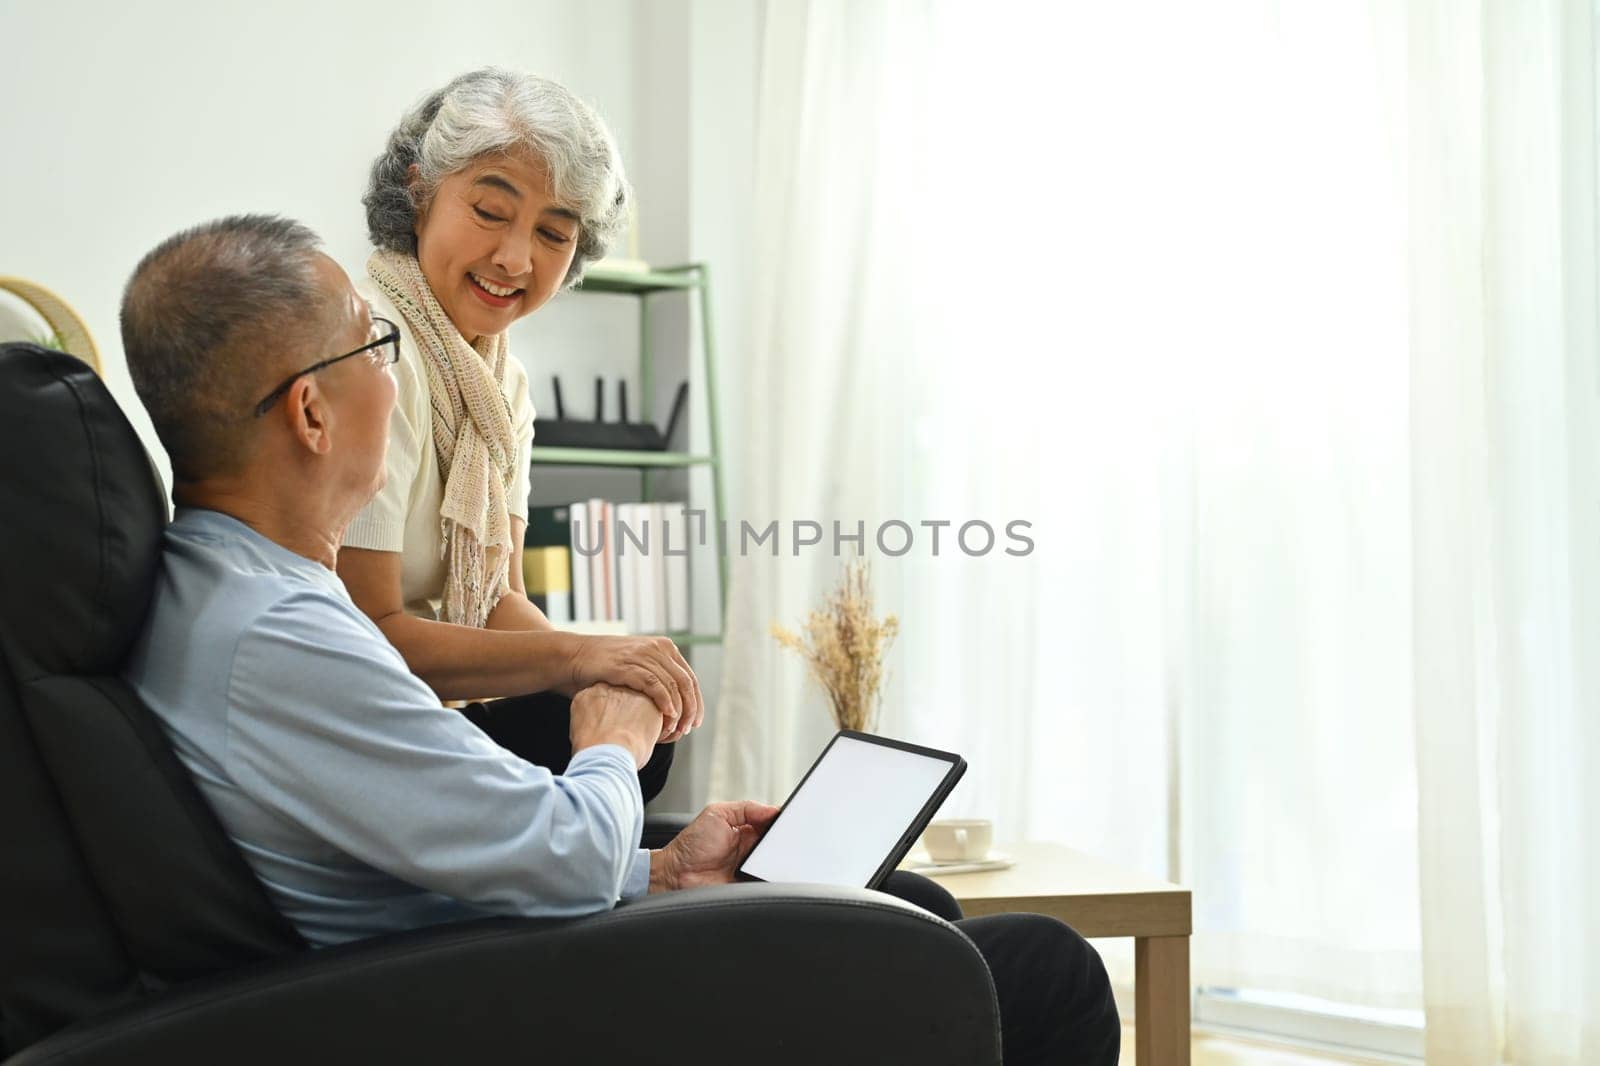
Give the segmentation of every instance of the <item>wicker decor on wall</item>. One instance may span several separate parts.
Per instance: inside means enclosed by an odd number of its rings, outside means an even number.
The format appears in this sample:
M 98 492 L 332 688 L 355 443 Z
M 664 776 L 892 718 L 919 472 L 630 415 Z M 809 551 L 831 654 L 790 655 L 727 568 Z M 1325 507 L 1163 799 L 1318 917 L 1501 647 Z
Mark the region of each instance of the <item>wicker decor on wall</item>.
M 43 318 L 56 335 L 63 350 L 82 359 L 101 374 L 102 368 L 98 352 L 85 322 L 64 299 L 45 287 L 22 278 L 0 275 L 0 291 L 11 293 L 27 304 Z

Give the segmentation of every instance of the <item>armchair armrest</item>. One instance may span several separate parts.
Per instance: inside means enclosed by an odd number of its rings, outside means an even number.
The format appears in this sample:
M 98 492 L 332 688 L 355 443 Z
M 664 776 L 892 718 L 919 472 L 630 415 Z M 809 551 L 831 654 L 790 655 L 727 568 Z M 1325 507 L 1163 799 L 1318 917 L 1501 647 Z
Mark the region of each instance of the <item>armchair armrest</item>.
M 742 1064 L 876 1063 L 898 1061 L 967 1066 L 1000 1062 L 998 1011 L 989 974 L 974 945 L 955 927 L 883 893 L 814 886 L 739 884 L 649 897 L 576 921 L 494 919 L 441 927 L 298 955 L 228 977 L 181 986 L 131 1008 L 66 1029 L 16 1055 L 6 1066 L 56 1066 L 135 1061 L 225 1061 L 242 1064 L 341 1060 L 428 1064 L 503 1060 Z
M 695 813 L 668 812 L 656 814 L 647 813 L 644 820 L 644 827 L 640 846 L 647 849 L 658 849 L 664 847 L 694 819 Z

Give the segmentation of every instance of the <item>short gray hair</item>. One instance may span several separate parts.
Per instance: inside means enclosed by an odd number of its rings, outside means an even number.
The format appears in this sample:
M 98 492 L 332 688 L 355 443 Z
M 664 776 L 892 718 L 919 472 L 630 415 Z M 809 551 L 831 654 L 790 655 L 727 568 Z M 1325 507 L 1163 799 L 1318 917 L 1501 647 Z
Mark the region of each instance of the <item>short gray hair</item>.
M 319 324 L 328 304 L 314 270 L 320 239 L 303 224 L 277 216 L 239 215 L 201 224 L 166 239 L 140 261 L 125 289 L 120 314 L 122 341 L 133 383 L 170 458 L 176 479 L 188 481 L 235 472 L 246 458 L 255 422 L 251 408 L 269 375 L 280 368 L 274 355 Z
M 626 228 L 632 195 L 613 136 L 597 112 L 560 84 L 541 76 L 496 68 L 484 68 L 460 76 L 427 97 L 404 116 L 373 165 L 364 202 L 371 242 L 379 248 L 415 255 L 417 211 L 428 204 L 442 181 L 482 157 L 529 150 L 548 167 L 555 197 L 577 210 L 581 221 L 573 261 L 563 285 L 576 285 L 589 263 L 602 257 Z M 411 165 L 418 167 L 419 179 L 414 190 L 408 177 Z

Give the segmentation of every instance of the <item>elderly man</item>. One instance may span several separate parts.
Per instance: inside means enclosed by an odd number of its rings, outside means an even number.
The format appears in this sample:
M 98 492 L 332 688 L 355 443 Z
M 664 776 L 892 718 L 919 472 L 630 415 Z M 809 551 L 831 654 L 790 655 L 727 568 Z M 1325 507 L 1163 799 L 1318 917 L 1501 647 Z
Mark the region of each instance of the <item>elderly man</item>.
M 495 913 L 560 916 L 586 914 L 648 890 L 727 879 L 774 810 L 750 804 L 712 807 L 673 847 L 651 854 L 638 849 L 643 817 L 637 774 L 662 731 L 662 716 L 651 701 L 605 685 L 584 689 L 572 703 L 573 757 L 561 777 L 511 756 L 456 712 L 446 710 L 352 601 L 334 571 L 343 528 L 381 485 L 394 382 L 395 329 L 370 313 L 308 229 L 282 219 L 244 218 L 206 225 L 168 241 L 145 258 L 128 286 L 121 317 L 130 370 L 172 461 L 176 508 L 149 625 L 127 666 L 129 680 L 166 724 L 180 753 L 281 910 L 313 944 L 323 945 L 444 920 Z
M 712 804 L 663 850 L 640 850 L 643 813 L 638 775 L 664 728 L 661 710 L 643 694 L 602 684 L 578 691 L 570 710 L 572 758 L 559 775 L 516 757 L 437 699 L 351 599 L 334 572 L 343 529 L 382 484 L 397 335 L 394 324 L 375 318 L 310 231 L 288 220 L 248 215 L 202 225 L 166 241 L 141 262 L 127 288 L 122 311 L 124 346 L 135 383 L 172 461 L 177 514 L 168 531 L 148 626 L 124 670 L 130 683 L 164 723 L 178 753 L 281 911 L 314 946 L 488 914 L 576 916 L 646 893 L 728 881 L 778 811 L 756 803 Z M 1098 955 L 1064 925 L 1032 915 L 962 921 L 995 975 L 1007 1061 L 1115 1063 L 1120 1037 L 1117 1015 Z

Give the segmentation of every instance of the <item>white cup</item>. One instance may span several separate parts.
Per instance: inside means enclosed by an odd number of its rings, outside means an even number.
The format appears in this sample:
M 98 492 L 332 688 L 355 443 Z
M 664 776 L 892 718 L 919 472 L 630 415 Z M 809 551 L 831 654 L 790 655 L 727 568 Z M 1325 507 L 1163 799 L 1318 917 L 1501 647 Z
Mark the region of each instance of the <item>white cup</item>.
M 987 819 L 947 819 L 931 822 L 924 832 L 921 840 L 931 859 L 936 862 L 978 861 L 987 857 L 993 842 L 993 823 Z

